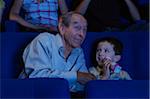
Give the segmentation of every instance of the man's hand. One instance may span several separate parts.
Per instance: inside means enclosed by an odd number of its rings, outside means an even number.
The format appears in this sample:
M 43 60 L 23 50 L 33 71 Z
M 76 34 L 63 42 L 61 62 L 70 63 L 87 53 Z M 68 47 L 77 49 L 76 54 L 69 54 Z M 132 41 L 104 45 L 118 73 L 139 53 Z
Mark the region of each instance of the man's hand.
M 95 80 L 96 78 L 93 74 L 82 72 L 77 72 L 77 81 L 82 84 L 84 84 L 91 80 Z

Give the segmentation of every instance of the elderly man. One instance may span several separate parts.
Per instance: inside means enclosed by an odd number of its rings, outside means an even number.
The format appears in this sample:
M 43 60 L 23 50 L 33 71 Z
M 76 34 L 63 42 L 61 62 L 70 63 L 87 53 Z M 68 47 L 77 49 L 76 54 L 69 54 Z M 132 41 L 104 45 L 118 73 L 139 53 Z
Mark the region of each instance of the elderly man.
M 85 61 L 83 51 L 81 48 L 81 45 L 85 38 L 86 34 L 87 27 L 87 23 L 84 17 L 81 15 L 77 13 L 73 12 L 69 12 L 60 18 L 58 29 L 59 27 L 60 34 L 55 35 L 48 33 L 43 33 L 39 35 L 29 44 L 25 50 L 23 55 L 23 59 L 25 64 L 25 71 L 31 70 L 33 71 L 29 74 L 29 78 L 47 77 L 50 78 L 62 78 L 67 79 L 69 83 L 70 91 L 74 92 L 83 90 L 83 85 L 90 80 L 96 79 L 95 78 L 95 77 L 89 73 L 85 65 Z

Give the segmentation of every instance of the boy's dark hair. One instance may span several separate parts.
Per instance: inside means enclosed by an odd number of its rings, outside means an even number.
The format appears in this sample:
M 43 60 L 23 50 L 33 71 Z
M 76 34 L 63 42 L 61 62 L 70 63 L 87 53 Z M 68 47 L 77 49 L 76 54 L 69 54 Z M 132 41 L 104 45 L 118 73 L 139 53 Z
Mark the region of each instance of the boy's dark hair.
M 103 38 L 99 40 L 98 40 L 96 48 L 98 45 L 98 43 L 107 41 L 108 42 L 114 46 L 114 48 L 113 48 L 115 52 L 115 55 L 121 55 L 122 54 L 123 46 L 122 42 L 115 38 L 111 37 L 105 37 L 107 38 Z
M 113 45 L 115 47 L 113 48 L 115 52 L 115 55 L 121 55 L 123 50 L 123 46 L 122 42 L 117 39 L 113 37 L 106 37 L 104 38 L 98 39 L 93 43 L 92 48 L 92 52 L 91 56 L 93 64 L 97 65 L 97 63 L 95 59 L 96 57 L 96 53 L 97 47 L 100 42 L 105 42 L 106 41 Z M 94 53 L 93 54 L 93 52 L 94 52 Z

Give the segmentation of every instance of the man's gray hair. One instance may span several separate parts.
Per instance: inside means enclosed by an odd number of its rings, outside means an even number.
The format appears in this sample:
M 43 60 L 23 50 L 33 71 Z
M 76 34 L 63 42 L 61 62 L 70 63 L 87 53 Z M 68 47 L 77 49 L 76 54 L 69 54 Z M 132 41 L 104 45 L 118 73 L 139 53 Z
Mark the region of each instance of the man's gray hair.
M 72 12 L 65 13 L 65 14 L 61 16 L 61 22 L 64 26 L 69 27 L 70 23 L 71 23 L 71 19 L 73 15 L 74 14 L 78 14 L 82 16 L 80 13 L 71 11 Z

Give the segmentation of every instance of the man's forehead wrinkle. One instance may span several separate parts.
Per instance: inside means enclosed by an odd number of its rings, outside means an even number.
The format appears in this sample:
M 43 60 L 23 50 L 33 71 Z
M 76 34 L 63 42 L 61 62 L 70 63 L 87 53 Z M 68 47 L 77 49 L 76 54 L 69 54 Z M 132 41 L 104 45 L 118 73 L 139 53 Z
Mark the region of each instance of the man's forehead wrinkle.
M 75 16 L 74 14 L 71 18 L 71 20 L 72 18 L 71 23 L 75 25 L 76 24 L 85 24 L 87 27 L 87 23 L 85 19 L 80 16 L 75 14 Z

